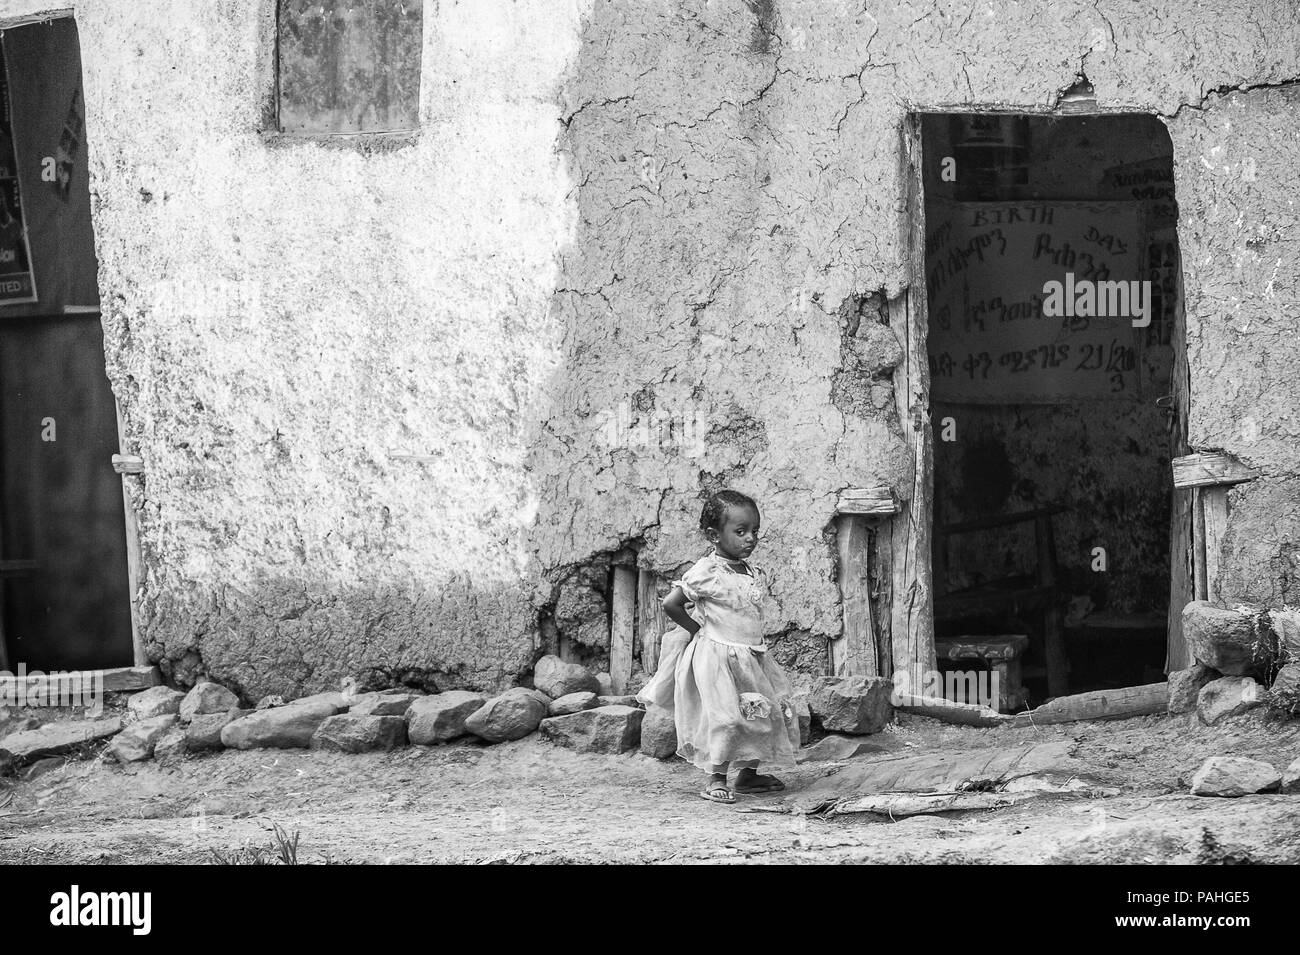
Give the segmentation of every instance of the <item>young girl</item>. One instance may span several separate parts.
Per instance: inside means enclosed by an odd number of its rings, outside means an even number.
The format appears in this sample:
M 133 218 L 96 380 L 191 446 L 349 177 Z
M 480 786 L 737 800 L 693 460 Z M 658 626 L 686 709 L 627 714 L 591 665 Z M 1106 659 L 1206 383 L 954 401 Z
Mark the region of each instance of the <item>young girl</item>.
M 665 612 L 678 626 L 663 636 L 661 657 L 655 676 L 639 695 L 640 700 L 673 710 L 678 742 L 677 753 L 711 775 L 702 797 L 727 804 L 735 801 L 734 792 L 759 794 L 785 788 L 777 777 L 758 773 L 759 764 L 792 767 L 799 740 L 798 721 L 789 702 L 791 690 L 785 675 L 764 644 L 760 610 L 765 588 L 745 560 L 756 547 L 760 517 L 754 500 L 733 490 L 712 494 L 704 506 L 699 524 L 714 549 L 685 573 L 662 603 Z M 738 769 L 732 789 L 727 784 L 729 766 Z

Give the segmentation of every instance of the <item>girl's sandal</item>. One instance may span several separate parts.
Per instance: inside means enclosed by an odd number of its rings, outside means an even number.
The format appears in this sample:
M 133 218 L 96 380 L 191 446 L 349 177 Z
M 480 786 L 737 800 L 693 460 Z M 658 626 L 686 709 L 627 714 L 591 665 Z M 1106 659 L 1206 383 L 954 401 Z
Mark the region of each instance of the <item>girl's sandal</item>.
M 785 789 L 784 783 L 775 776 L 760 774 L 756 774 L 751 782 L 743 785 L 737 783 L 734 788 L 736 792 L 744 794 L 756 794 L 781 791 Z
M 699 793 L 700 797 L 707 800 L 722 803 L 731 804 L 735 802 L 735 797 L 731 790 L 724 784 L 711 784 L 703 791 Z

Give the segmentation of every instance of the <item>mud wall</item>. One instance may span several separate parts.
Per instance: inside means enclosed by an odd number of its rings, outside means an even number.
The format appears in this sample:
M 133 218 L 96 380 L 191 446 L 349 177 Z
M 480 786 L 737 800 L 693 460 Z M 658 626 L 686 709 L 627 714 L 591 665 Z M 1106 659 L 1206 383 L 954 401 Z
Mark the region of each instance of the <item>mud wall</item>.
M 1213 216 L 1216 226 L 1187 239 L 1222 277 L 1196 287 L 1203 303 L 1237 294 L 1246 314 L 1266 292 L 1232 266 L 1243 236 L 1231 215 L 1281 228 L 1290 208 L 1278 188 L 1248 193 L 1245 208 L 1214 210 L 1210 178 L 1194 169 L 1220 132 L 1200 106 L 1215 86 L 1285 82 L 1300 75 L 1300 13 L 1281 0 L 1257 0 L 1190 12 L 1180 2 L 854 3 L 831 0 L 518 0 L 427 3 L 421 128 L 412 141 L 384 150 L 273 140 L 259 131 L 270 80 L 271 0 L 77 0 L 109 375 L 125 414 L 126 449 L 145 458 L 145 475 L 133 488 L 146 566 L 141 605 L 149 653 L 183 681 L 205 670 L 252 695 L 318 689 L 349 675 L 451 686 L 498 686 L 526 672 L 539 642 L 537 618 L 572 569 L 631 543 L 645 565 L 668 574 L 702 550 L 694 528 L 701 491 L 730 484 L 760 499 L 767 535 L 759 554 L 778 579 L 771 630 L 812 649 L 840 628 L 827 528 L 839 488 L 888 483 L 907 494 L 911 469 L 888 387 L 900 350 L 880 305 L 910 287 L 900 129 L 912 108 L 1045 108 L 1085 69 L 1104 105 L 1172 115 L 1180 192 L 1205 196 L 1183 214 Z M 1220 396 L 1202 390 L 1194 417 L 1200 438 L 1230 442 Z M 1281 95 L 1269 109 L 1241 108 L 1246 128 L 1276 144 L 1288 124 Z M 1294 354 L 1278 326 L 1257 321 L 1238 334 Z M 1274 468 L 1283 469 L 1285 435 L 1271 419 L 1259 423 Z M 1220 362 L 1218 328 L 1203 326 L 1192 363 Z M 1255 167 L 1278 184 L 1296 161 L 1278 148 Z M 1294 283 L 1273 283 L 1272 324 L 1296 307 Z M 2 0 L 0 20 L 40 10 L 29 0 Z

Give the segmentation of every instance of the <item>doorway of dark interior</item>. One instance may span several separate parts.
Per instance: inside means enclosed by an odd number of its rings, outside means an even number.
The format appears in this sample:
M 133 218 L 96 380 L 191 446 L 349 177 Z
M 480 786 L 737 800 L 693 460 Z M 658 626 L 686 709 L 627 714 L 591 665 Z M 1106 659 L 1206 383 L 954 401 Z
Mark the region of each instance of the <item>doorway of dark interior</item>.
M 76 26 L 70 17 L 4 30 L 0 37 L 3 119 L 0 123 L 0 427 L 0 621 L 0 660 L 8 670 L 92 669 L 132 665 L 133 657 L 122 489 L 110 459 L 119 446 L 115 402 L 106 375 L 91 221 L 80 62 Z
M 946 661 L 947 655 L 1013 656 L 1011 710 L 1068 693 L 1162 681 L 1171 585 L 1171 455 L 1185 453 L 1178 366 L 1182 346 L 1181 287 L 1170 137 L 1158 118 L 1141 115 L 926 114 L 922 122 L 931 399 L 935 460 L 933 563 L 937 649 L 941 668 L 968 669 L 972 659 Z

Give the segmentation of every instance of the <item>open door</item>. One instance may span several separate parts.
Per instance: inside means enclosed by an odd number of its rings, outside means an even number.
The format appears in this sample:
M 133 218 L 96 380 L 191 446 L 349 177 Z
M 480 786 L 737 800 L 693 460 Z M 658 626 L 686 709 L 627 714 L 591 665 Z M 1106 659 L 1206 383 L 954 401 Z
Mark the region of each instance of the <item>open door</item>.
M 106 374 L 91 220 L 80 62 L 76 26 L 70 17 L 5 30 L 0 37 L 5 106 L 0 131 L 0 182 L 9 228 L 0 229 L 0 578 L 0 662 L 6 670 L 79 670 L 130 666 L 135 660 L 128 582 L 125 515 L 121 483 L 111 463 L 118 446 L 116 406 Z
M 936 647 L 941 668 L 946 658 L 994 662 L 1023 683 L 1006 696 L 1013 708 L 1088 690 L 1143 685 L 1163 679 L 1171 613 L 1188 535 L 1170 483 L 1170 459 L 1185 452 L 1186 369 L 1180 320 L 1182 293 L 1170 137 L 1156 116 L 1114 114 L 1063 116 L 959 113 L 922 115 L 927 330 L 934 465 L 932 558 Z

